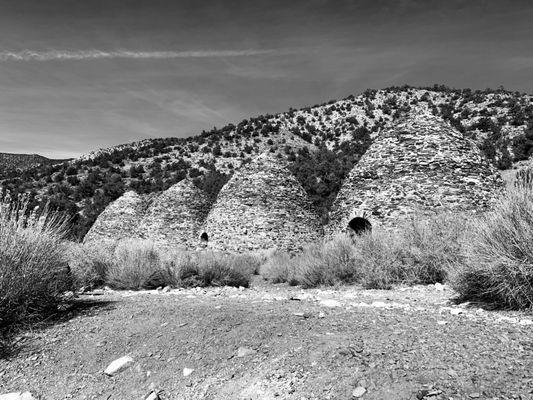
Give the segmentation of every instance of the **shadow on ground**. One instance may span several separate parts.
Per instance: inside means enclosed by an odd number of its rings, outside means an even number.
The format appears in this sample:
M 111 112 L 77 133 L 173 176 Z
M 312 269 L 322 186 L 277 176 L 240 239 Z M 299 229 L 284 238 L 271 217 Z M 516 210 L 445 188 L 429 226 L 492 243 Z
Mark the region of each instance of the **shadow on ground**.
M 68 321 L 78 316 L 83 315 L 96 310 L 109 310 L 113 308 L 114 301 L 106 300 L 80 299 L 78 298 L 61 305 L 57 311 L 44 317 L 38 318 L 12 326 L 0 328 L 0 360 L 13 358 L 23 350 L 31 345 L 31 341 L 26 340 L 25 334 L 42 330 L 56 324 L 60 324 Z

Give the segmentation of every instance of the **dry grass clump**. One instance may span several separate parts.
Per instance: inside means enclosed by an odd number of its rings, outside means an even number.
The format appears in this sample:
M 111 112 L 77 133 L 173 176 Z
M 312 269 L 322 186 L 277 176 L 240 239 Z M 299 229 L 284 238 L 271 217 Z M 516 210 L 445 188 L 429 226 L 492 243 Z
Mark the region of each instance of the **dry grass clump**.
M 474 225 L 472 236 L 465 243 L 465 249 L 466 261 L 452 274 L 451 284 L 463 299 L 489 302 L 504 307 L 524 309 L 533 308 L 533 188 L 526 186 L 521 186 L 510 190 L 503 196 L 499 200 L 492 211 L 479 218 Z
M 258 270 L 259 262 L 255 257 L 247 255 L 239 256 L 206 251 L 207 252 L 193 253 L 177 258 L 170 260 L 167 268 L 172 271 L 177 280 L 177 285 L 181 287 L 233 286 L 238 287 L 240 286 L 249 287 L 252 275 Z
M 112 258 L 110 257 L 109 250 L 95 245 L 89 244 L 85 245 L 71 242 L 66 247 L 66 254 L 68 259 L 68 263 L 72 276 L 74 287 L 78 289 L 82 288 L 89 289 L 101 286 L 106 282 L 107 274 Z
M 108 265 L 105 280 L 106 284 L 115 289 L 130 289 L 134 290 L 147 289 L 159 286 L 168 282 L 160 282 L 159 276 L 163 274 L 163 270 L 160 255 L 152 242 L 141 240 L 125 240 L 119 242 L 111 254 L 111 261 Z
M 263 262 L 263 257 L 248 254 L 242 255 L 233 255 L 211 252 L 164 251 L 159 249 L 149 240 L 122 240 L 113 247 L 101 249 L 88 245 L 73 245 L 70 249 L 70 266 L 78 288 L 82 287 L 89 288 L 106 285 L 115 289 L 127 289 L 131 290 L 150 289 L 167 286 L 176 287 L 240 286 L 248 287 L 253 274 L 257 273 L 259 266 Z
M 0 331 L 13 324 L 27 320 L 33 317 L 39 317 L 56 310 L 64 292 L 71 289 L 71 281 L 63 242 L 66 235 L 66 221 L 57 214 L 45 209 L 40 212 L 36 210 L 29 212 L 27 200 L 23 198 L 16 200 L 11 199 L 8 195 L 0 196 Z
M 429 220 L 415 219 L 401 230 L 389 231 L 375 229 L 371 232 L 352 238 L 340 236 L 329 242 L 310 246 L 301 253 L 293 257 L 279 252 L 264 263 L 260 269 L 261 275 L 272 282 L 286 282 L 306 288 L 315 286 L 360 283 L 364 288 L 381 289 L 389 288 L 394 284 L 424 284 L 441 282 L 445 279 L 450 266 L 458 262 L 464 225 L 457 226 L 457 217 L 445 215 Z

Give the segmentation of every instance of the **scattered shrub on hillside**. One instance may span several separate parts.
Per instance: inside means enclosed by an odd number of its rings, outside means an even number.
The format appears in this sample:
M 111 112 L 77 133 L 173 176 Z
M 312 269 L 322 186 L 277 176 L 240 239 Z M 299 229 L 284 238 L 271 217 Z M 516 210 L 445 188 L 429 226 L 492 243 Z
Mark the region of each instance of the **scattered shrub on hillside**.
M 465 263 L 455 270 L 451 278 L 452 286 L 464 300 L 484 301 L 505 307 L 522 309 L 533 308 L 533 188 L 521 186 L 510 190 L 501 198 L 492 211 L 479 218 L 474 225 L 472 236 L 465 242 L 466 250 L 466 258 Z
M 32 317 L 39 317 L 56 310 L 64 292 L 71 289 L 71 282 L 63 242 L 67 232 L 65 221 L 60 215 L 46 210 L 29 212 L 27 199 L 12 200 L 8 195 L 0 197 L 0 332 L 14 324 L 26 320 Z

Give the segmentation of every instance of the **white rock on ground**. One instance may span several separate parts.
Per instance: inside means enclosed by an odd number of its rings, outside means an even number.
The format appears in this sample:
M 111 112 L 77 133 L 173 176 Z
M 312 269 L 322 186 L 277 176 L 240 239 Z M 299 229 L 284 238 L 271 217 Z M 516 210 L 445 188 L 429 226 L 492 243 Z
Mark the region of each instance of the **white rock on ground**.
M 256 351 L 252 349 L 244 347 L 239 347 L 237 351 L 237 357 L 243 357 L 257 353 L 256 352 Z
M 152 391 L 145 399 L 146 400 L 160 400 L 160 398 L 156 392 Z
M 15 393 L 11 393 L 0 395 L 0 400 L 36 400 L 30 392 L 13 392 Z
M 134 360 L 130 357 L 129 356 L 125 356 L 118 359 L 117 359 L 110 363 L 104 372 L 107 376 L 112 376 L 126 369 L 132 364 Z
M 184 368 L 183 371 L 183 376 L 186 377 L 190 375 L 194 372 L 194 369 L 188 368 Z
M 320 301 L 320 305 L 327 307 L 341 307 L 342 305 L 339 301 L 332 299 L 327 299 Z
M 359 398 L 363 396 L 366 393 L 366 389 L 363 387 L 359 386 L 353 390 L 352 395 L 355 398 Z

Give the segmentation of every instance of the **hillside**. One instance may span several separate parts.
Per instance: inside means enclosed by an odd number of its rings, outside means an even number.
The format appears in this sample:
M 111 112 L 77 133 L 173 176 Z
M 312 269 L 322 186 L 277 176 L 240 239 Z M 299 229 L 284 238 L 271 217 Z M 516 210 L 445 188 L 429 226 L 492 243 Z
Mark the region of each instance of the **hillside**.
M 17 170 L 22 170 L 41 165 L 50 164 L 64 161 L 62 160 L 53 160 L 37 154 L 26 154 L 4 153 L 0 153 L 0 177 L 3 177 L 12 172 L 16 173 Z
M 292 109 L 275 115 L 262 115 L 188 138 L 151 139 L 99 150 L 74 160 L 53 165 L 35 167 L 8 174 L 2 182 L 2 186 L 16 193 L 27 192 L 34 204 L 45 202 L 72 215 L 77 238 L 83 236 L 106 205 L 130 188 L 140 193 L 160 192 L 187 176 L 191 178 L 213 198 L 235 169 L 262 152 L 270 152 L 289 161 L 293 172 L 305 188 L 318 211 L 325 216 L 344 178 L 382 130 L 414 108 L 425 108 L 448 121 L 468 138 L 476 141 L 483 153 L 500 169 L 509 169 L 513 162 L 527 159 L 533 150 L 533 107 L 532 96 L 502 89 L 478 91 L 467 89 L 453 89 L 437 85 L 431 88 L 395 87 L 379 90 L 368 90 L 359 95 L 296 110 Z

